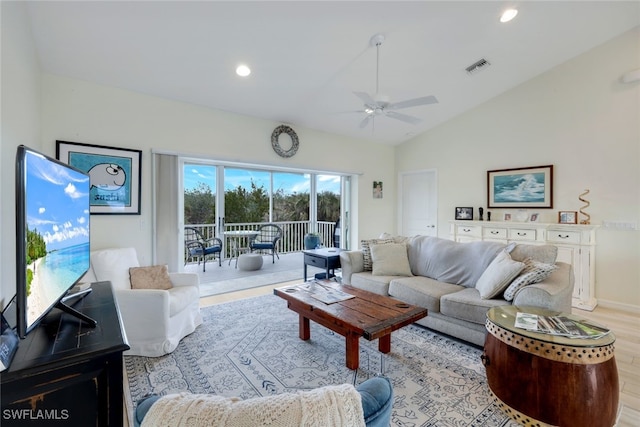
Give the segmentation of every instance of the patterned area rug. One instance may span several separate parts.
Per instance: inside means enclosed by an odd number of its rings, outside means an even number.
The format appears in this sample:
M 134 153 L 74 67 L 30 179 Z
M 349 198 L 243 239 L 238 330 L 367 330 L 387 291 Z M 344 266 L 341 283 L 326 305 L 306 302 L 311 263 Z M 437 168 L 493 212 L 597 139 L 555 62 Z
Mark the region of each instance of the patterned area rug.
M 377 341 L 360 340 L 360 368 L 355 372 L 345 367 L 345 342 L 343 337 L 311 322 L 311 340 L 304 342 L 298 338 L 298 316 L 286 308 L 286 302 L 272 294 L 203 308 L 204 323 L 192 334 L 184 339 L 173 353 L 159 358 L 125 356 L 128 407 L 148 393 L 166 394 L 187 391 L 194 393 L 212 393 L 229 397 L 237 396 L 243 399 L 318 387 L 331 384 L 351 383 L 358 384 L 382 372 L 392 380 L 395 396 L 392 419 L 393 426 L 516 426 L 492 403 L 480 357 L 481 350 L 416 325 L 411 325 L 393 333 L 391 353 L 384 355 L 377 351 Z

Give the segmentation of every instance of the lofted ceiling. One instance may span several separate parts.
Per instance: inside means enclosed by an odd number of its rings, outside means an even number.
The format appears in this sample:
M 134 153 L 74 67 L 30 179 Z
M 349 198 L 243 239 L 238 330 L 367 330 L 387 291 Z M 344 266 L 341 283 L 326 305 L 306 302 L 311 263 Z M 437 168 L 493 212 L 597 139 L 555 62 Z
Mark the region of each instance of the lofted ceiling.
M 255 1 L 111 1 L 29 2 L 28 9 L 41 65 L 45 72 L 277 122 L 388 144 L 400 143 L 490 99 L 640 24 L 640 1 L 513 1 Z M 362 130 L 359 125 L 364 120 L 363 103 L 353 92 L 376 93 L 376 48 L 370 45 L 370 38 L 378 32 L 386 37 L 380 49 L 379 91 L 393 102 L 430 95 L 436 96 L 440 103 L 403 109 L 403 113 L 422 119 L 416 125 L 380 116 Z M 502 11 L 513 5 L 520 11 L 514 20 L 505 24 L 498 22 Z M 464 68 L 483 58 L 492 64 L 471 75 Z M 235 67 L 244 62 L 253 70 L 249 77 L 237 77 Z

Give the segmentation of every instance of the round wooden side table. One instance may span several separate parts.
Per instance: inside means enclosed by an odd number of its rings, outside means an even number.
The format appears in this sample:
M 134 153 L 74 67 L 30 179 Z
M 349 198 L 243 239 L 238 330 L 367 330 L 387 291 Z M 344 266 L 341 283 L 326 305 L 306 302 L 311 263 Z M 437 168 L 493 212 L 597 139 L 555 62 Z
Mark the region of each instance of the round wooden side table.
M 515 421 L 525 426 L 614 426 L 618 412 L 619 388 L 618 375 L 614 354 L 615 335 L 611 332 L 599 339 L 571 338 L 535 332 L 514 327 L 517 311 L 547 316 L 562 315 L 575 320 L 580 320 L 579 316 L 532 307 L 502 306 L 492 308 L 487 313 L 486 327 L 488 331 L 482 357 L 490 389 L 498 406 Z

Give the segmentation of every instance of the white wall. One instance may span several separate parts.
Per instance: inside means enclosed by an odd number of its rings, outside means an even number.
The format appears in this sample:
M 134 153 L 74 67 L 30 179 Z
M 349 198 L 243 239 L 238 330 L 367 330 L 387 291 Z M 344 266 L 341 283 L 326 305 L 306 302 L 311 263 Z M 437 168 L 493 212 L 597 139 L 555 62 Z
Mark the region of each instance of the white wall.
M 623 84 L 619 81 L 621 74 L 640 67 L 640 29 L 636 29 L 573 59 L 526 83 L 398 147 L 396 154 L 397 172 L 433 168 L 437 168 L 439 176 L 439 236 L 447 238 L 449 231 L 448 220 L 453 219 L 455 206 L 487 207 L 486 170 L 554 164 L 554 205 L 552 210 L 540 210 L 542 222 L 557 222 L 557 210 L 578 210 L 584 205 L 577 198 L 585 189 L 589 189 L 591 224 L 601 224 L 605 220 L 640 222 L 640 83 Z M 597 231 L 596 296 L 599 301 L 639 310 L 640 301 L 640 231 L 623 231 L 601 228 Z M 493 219 L 500 218 L 501 211 L 495 210 Z
M 396 231 L 396 172 L 435 168 L 439 175 L 439 235 L 446 236 L 455 205 L 486 206 L 486 170 L 553 163 L 555 167 L 555 203 L 552 212 L 542 211 L 542 221 L 554 221 L 557 210 L 578 210 L 582 204 L 576 198 L 585 188 L 591 189 L 589 210 L 594 224 L 607 220 L 630 220 L 640 223 L 640 143 L 639 114 L 640 84 L 622 85 L 617 80 L 622 73 L 640 67 L 638 30 L 628 33 L 567 63 L 397 148 L 295 127 L 301 142 L 299 153 L 291 159 L 281 159 L 270 148 L 270 134 L 277 123 L 249 118 L 51 75 L 41 75 L 23 2 L 0 2 L 2 25 L 2 143 L 0 151 L 2 201 L 0 240 L 1 277 L 0 307 L 15 293 L 15 223 L 13 201 L 15 147 L 22 143 L 54 156 L 56 139 L 130 148 L 143 149 L 142 216 L 92 216 L 92 248 L 130 245 L 136 247 L 143 263 L 150 261 L 151 247 L 150 149 L 154 148 L 199 154 L 221 159 L 305 168 L 362 172 L 354 192 L 358 202 L 357 232 L 352 239 L 373 237 L 384 231 Z M 639 233 L 602 229 L 598 232 L 597 295 L 601 302 L 640 307 Z M 371 186 L 374 179 L 384 181 L 384 199 L 372 199 Z
M 301 141 L 297 155 L 288 159 L 281 158 L 272 149 L 270 139 L 272 131 L 279 123 L 261 120 L 89 83 L 47 74 L 43 74 L 42 147 L 50 154 L 55 154 L 55 140 L 62 140 L 143 150 L 141 215 L 92 215 L 91 220 L 91 245 L 93 249 L 117 246 L 136 246 L 142 265 L 151 262 L 151 149 L 175 151 L 225 160 L 342 172 L 359 172 L 357 193 L 358 199 L 357 229 L 361 238 L 376 236 L 383 230 L 393 230 L 395 222 L 395 198 L 394 147 L 338 136 L 293 126 Z M 375 179 L 385 181 L 385 199 L 372 199 L 372 183 Z
M 40 70 L 25 3 L 4 1 L 0 3 L 1 25 L 1 90 L 0 113 L 1 123 L 0 176 L 1 202 L 0 218 L 0 307 L 4 307 L 15 294 L 15 206 L 13 202 L 15 195 L 15 158 L 17 146 L 23 144 L 40 150 Z

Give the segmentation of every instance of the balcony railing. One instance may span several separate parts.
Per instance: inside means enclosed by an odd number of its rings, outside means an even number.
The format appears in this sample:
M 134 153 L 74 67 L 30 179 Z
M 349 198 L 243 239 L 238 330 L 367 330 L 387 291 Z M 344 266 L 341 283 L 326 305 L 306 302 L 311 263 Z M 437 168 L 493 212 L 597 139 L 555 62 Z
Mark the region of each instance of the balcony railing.
M 304 249 L 304 237 L 309 231 L 310 225 L 310 221 L 290 221 L 286 222 L 272 222 L 281 227 L 283 231 L 283 237 L 277 242 L 278 253 L 290 253 L 300 251 Z M 188 224 L 184 226 L 192 227 L 198 229 L 205 238 L 217 237 L 223 240 L 225 249 L 225 259 L 231 255 L 230 251 L 231 245 L 228 237 L 219 235 L 217 224 Z M 335 228 L 335 223 L 324 221 L 317 221 L 317 231 L 321 236 L 321 243 L 326 247 L 333 246 L 333 235 Z M 265 223 L 225 223 L 225 231 L 256 230 Z

